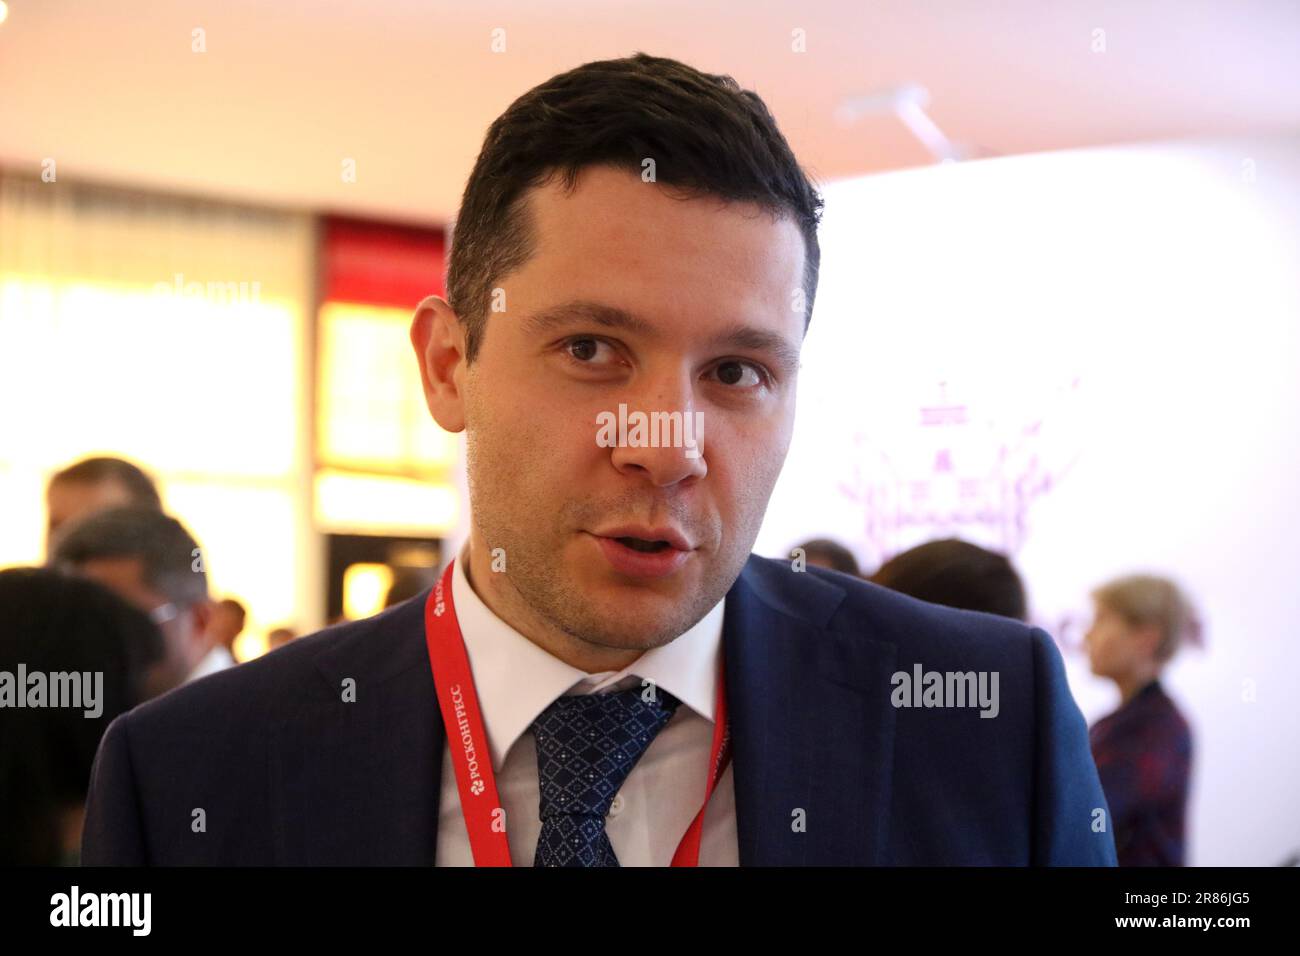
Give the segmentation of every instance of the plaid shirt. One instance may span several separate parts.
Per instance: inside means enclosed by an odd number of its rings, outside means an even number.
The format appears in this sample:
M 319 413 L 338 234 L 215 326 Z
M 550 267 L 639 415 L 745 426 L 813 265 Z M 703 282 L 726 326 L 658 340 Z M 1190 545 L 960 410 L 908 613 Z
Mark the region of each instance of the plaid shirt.
M 1184 866 L 1185 818 L 1192 752 L 1190 726 L 1157 681 L 1153 681 L 1117 710 L 1096 722 L 1089 731 L 1091 748 L 1111 814 L 1119 866 Z

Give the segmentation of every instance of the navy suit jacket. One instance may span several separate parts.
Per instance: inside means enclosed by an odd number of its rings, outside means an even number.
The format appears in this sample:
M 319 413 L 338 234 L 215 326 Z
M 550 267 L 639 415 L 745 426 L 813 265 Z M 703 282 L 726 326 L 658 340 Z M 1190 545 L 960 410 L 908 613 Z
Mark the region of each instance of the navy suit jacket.
M 1011 620 L 924 603 L 839 573 L 751 556 L 727 597 L 723 641 L 733 745 L 736 822 L 740 865 L 1115 865 L 1107 808 L 1081 714 L 1069 692 L 1059 652 L 1045 631 Z M 105 734 L 93 768 L 81 857 L 86 865 L 432 865 L 435 857 L 444 733 L 424 641 L 422 596 L 369 619 L 335 626 L 259 658 L 176 689 L 115 719 Z M 985 719 L 977 707 L 897 707 L 894 674 L 923 671 L 998 673 L 999 713 Z M 343 683 L 355 680 L 355 702 L 343 702 Z

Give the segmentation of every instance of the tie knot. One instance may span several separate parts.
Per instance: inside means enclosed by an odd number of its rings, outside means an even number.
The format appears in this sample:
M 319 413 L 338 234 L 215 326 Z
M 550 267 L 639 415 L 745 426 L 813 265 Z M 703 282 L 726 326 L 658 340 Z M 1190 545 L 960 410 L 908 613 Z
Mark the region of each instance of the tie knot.
M 541 815 L 575 814 L 605 817 L 614 797 L 639 759 L 672 716 L 681 701 L 659 688 L 653 685 L 606 693 L 561 696 L 545 709 L 531 725 L 537 744 Z

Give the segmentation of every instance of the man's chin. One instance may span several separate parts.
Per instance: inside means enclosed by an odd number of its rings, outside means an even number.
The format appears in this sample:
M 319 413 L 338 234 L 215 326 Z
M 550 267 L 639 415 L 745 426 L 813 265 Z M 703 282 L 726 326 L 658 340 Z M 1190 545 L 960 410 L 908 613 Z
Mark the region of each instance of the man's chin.
M 716 550 L 692 550 L 680 565 L 664 575 L 640 575 L 623 573 L 609 559 L 606 548 L 597 537 L 585 532 L 571 536 L 562 553 L 564 587 L 552 596 L 553 619 L 571 634 L 611 648 L 645 650 L 666 644 L 691 628 L 722 598 L 736 576 L 720 573 L 716 564 L 722 557 Z M 554 604 L 556 600 L 567 601 L 567 606 Z
M 581 591 L 594 604 L 616 613 L 624 607 L 628 617 L 660 614 L 683 606 L 698 597 L 702 579 L 697 556 L 692 555 L 684 566 L 670 575 L 654 578 L 641 578 L 625 575 L 607 567 L 583 566 L 577 578 Z
M 708 608 L 693 614 L 694 604 L 699 598 L 699 581 L 696 575 L 676 575 L 669 579 L 659 579 L 651 583 L 630 580 L 606 573 L 582 578 L 580 585 L 589 640 L 613 648 L 646 650 L 668 642 L 686 631 Z

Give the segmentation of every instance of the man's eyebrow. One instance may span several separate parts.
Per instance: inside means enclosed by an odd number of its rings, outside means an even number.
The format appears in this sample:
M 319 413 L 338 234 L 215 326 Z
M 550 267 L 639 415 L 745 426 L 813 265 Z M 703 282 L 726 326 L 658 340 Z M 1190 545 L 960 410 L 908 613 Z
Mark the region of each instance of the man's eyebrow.
M 573 300 L 537 310 L 523 321 L 525 334 L 539 336 L 558 326 L 583 322 L 609 329 L 622 330 L 648 338 L 659 338 L 664 334 L 655 324 L 625 309 L 589 300 Z M 799 368 L 800 348 L 780 334 L 750 325 L 737 324 L 714 338 L 710 343 L 711 348 L 747 350 L 766 353 L 772 356 L 778 372 L 789 376 Z
M 610 329 L 619 329 L 652 338 L 660 333 L 652 323 L 622 308 L 588 300 L 572 300 L 536 311 L 525 319 L 523 325 L 525 333 L 532 335 L 541 335 L 558 325 L 584 322 Z
M 715 338 L 711 344 L 717 348 L 728 348 L 762 352 L 771 355 L 777 367 L 777 371 L 784 375 L 792 375 L 798 370 L 800 363 L 800 348 L 778 333 L 748 325 L 741 324 L 734 327 Z

